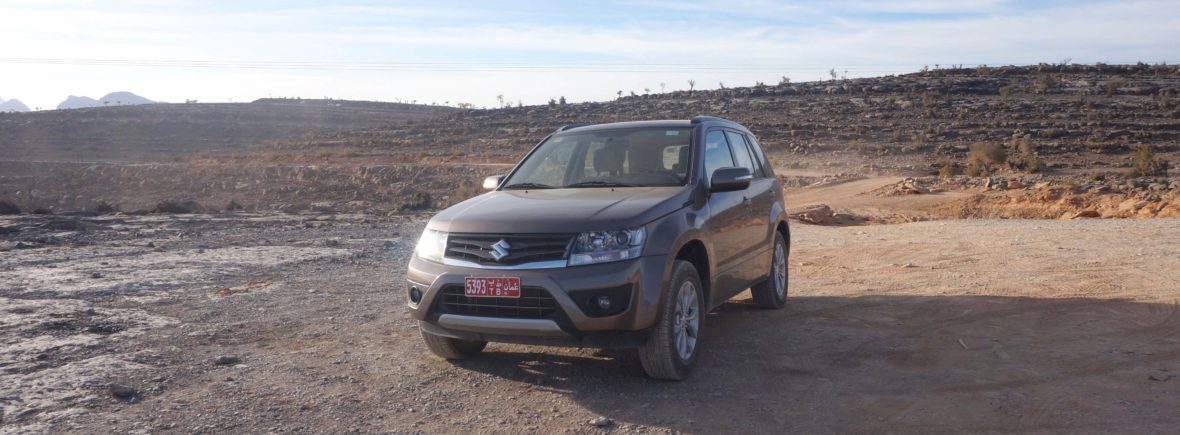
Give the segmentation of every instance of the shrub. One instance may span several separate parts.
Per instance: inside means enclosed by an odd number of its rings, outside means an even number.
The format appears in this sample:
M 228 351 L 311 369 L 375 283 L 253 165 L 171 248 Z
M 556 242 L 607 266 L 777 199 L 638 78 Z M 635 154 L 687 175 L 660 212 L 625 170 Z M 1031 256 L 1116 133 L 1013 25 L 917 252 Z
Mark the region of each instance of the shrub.
M 92 211 L 98 213 L 106 214 L 110 213 L 114 213 L 118 211 L 117 207 L 104 201 L 92 207 Z
M 226 212 L 227 211 L 239 211 L 245 208 L 234 200 L 231 200 L 225 207 Z
M 51 209 L 40 207 L 32 210 L 31 214 L 42 215 L 49 215 L 53 214 Z
M 966 167 L 965 174 L 972 177 L 978 177 L 983 176 L 988 174 L 986 167 L 979 165 L 975 163 L 969 163 Z
M 401 205 L 400 210 L 404 211 L 425 210 L 431 208 L 433 204 L 433 200 L 429 192 L 417 192 L 412 195 L 410 199 Z
M 940 166 L 939 172 L 939 176 L 943 178 L 948 178 L 953 176 L 957 174 L 958 170 L 957 166 L 952 162 L 943 162 Z
M 1126 78 L 1119 77 L 1115 77 L 1105 82 L 1106 94 L 1107 97 L 1111 97 L 1121 88 L 1127 84 Z
M 1008 103 L 1011 94 L 1013 89 L 1013 85 L 1004 85 L 999 87 L 999 93 L 1001 97 L 1002 102 Z
M 1024 172 L 1033 173 L 1039 173 L 1045 171 L 1045 164 L 1039 157 L 1034 154 L 1025 157 L 1022 164 Z
M 1158 176 L 1163 176 L 1167 174 L 1168 162 L 1155 158 L 1154 151 L 1150 145 L 1144 145 L 1134 151 L 1132 160 L 1133 164 L 1133 168 L 1127 175 L 1131 177 Z
M 201 206 L 194 201 L 180 201 L 166 200 L 158 203 L 152 211 L 155 213 L 164 213 L 179 214 L 194 213 L 200 210 Z
M 0 215 L 16 215 L 21 213 L 21 209 L 16 205 L 8 201 L 4 200 L 0 200 Z
M 981 142 L 972 144 L 969 149 L 968 159 L 969 163 L 974 163 L 986 166 L 1005 163 L 1007 159 L 1007 152 L 1003 145 L 995 143 L 985 143 Z
M 1038 135 L 1042 138 L 1053 139 L 1063 137 L 1067 134 L 1063 129 L 1049 128 L 1050 129 L 1039 130 Z

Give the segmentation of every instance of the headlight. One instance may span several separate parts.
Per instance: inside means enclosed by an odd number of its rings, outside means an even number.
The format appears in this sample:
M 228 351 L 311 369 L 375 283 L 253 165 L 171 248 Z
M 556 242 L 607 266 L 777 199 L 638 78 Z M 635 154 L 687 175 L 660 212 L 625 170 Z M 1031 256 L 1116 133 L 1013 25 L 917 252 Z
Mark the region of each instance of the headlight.
M 445 249 L 447 237 L 447 233 L 440 231 L 429 229 L 425 229 L 418 242 L 416 248 L 416 253 L 420 258 L 437 262 L 441 262 Z
M 641 227 L 636 229 L 609 231 L 593 231 L 580 234 L 576 240 L 568 263 L 572 266 L 617 261 L 637 258 L 641 253 L 645 237 L 645 230 Z

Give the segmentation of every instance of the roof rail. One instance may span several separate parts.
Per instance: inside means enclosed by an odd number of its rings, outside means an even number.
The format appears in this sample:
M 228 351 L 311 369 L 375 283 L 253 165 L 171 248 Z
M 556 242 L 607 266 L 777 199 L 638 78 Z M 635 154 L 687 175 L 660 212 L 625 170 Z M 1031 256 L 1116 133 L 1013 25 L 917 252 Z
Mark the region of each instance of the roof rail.
M 558 129 L 557 131 L 560 132 L 566 131 L 575 128 L 584 126 L 591 125 L 590 123 L 572 123 L 564 126 Z
M 732 122 L 725 119 L 713 116 L 696 116 L 691 119 L 691 124 L 698 124 L 707 121 L 713 121 Z

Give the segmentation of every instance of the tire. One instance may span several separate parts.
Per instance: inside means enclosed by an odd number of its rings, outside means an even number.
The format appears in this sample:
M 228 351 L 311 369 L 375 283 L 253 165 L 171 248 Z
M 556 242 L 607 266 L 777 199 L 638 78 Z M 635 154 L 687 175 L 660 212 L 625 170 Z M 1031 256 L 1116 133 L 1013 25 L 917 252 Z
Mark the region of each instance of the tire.
M 677 260 L 674 265 L 671 280 L 663 299 L 659 319 L 648 340 L 639 347 L 638 351 L 642 365 L 648 376 L 658 379 L 671 380 L 682 380 L 686 378 L 700 353 L 700 339 L 704 324 L 704 310 L 708 303 L 704 299 L 703 287 L 697 271 L 693 265 L 687 261 Z
M 750 288 L 755 305 L 761 308 L 770 309 L 780 309 L 785 305 L 788 293 L 789 282 L 787 261 L 789 254 L 788 248 L 780 232 L 775 231 L 774 244 L 772 248 L 772 256 L 771 267 L 767 279 Z
M 426 331 L 419 329 L 426 345 L 431 352 L 440 357 L 450 360 L 460 360 L 472 357 L 480 353 L 487 345 L 487 341 L 479 341 L 465 340 L 431 334 Z

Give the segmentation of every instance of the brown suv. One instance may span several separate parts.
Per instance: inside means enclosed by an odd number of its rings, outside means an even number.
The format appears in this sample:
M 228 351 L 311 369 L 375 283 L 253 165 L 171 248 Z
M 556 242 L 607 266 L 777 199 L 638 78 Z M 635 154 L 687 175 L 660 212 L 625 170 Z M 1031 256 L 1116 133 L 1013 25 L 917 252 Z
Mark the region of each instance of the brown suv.
M 684 379 L 700 353 L 704 314 L 749 287 L 759 307 L 782 308 L 787 296 L 787 261 L 790 240 L 781 186 L 754 136 L 738 123 L 714 117 L 698 117 L 688 121 L 646 121 L 564 127 L 539 143 L 507 176 L 488 177 L 483 186 L 492 191 L 445 209 L 429 220 L 407 270 L 409 306 L 432 353 L 451 360 L 477 355 L 489 341 L 586 347 L 637 347 L 646 373 L 658 379 Z

